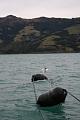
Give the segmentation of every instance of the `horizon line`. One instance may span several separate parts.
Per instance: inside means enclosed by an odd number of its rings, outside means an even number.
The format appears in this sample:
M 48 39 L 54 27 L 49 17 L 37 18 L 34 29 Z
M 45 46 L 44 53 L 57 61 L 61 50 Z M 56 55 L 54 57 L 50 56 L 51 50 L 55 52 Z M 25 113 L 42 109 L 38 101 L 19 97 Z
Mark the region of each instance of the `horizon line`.
M 43 16 L 38 16 L 29 18 L 27 17 L 19 16 L 12 14 L 8 14 L 6 15 L 0 16 L 0 18 L 9 17 L 7 16 L 12 16 L 25 19 L 29 19 L 42 18 L 60 18 L 64 19 L 62 18 L 66 19 L 79 18 L 80 18 L 80 16 L 70 17 L 61 17 L 49 16 L 45 16 L 41 15 Z

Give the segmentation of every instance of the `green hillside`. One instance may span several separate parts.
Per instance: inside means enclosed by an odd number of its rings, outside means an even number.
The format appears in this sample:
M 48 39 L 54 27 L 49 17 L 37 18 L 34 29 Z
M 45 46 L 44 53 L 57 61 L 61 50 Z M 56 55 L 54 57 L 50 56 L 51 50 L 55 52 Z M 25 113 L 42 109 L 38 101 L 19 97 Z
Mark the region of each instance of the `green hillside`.
M 5 18 L 0 18 L 0 53 L 3 54 L 9 53 L 7 54 L 16 53 L 62 53 L 66 52 L 67 53 L 76 52 L 80 52 L 80 18 L 67 19 L 65 18 L 49 18 L 43 17 L 32 19 L 25 19 L 19 18 L 15 16 L 9 15 L 11 16 L 3 17 Z
M 72 26 L 68 28 L 67 29 L 70 35 L 71 34 L 80 34 L 80 24 L 74 26 Z

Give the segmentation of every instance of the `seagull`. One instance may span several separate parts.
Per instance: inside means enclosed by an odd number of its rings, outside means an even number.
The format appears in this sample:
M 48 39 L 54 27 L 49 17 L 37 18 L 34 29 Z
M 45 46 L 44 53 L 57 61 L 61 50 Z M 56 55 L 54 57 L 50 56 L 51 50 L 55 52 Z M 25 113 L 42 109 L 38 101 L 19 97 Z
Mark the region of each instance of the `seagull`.
M 45 67 L 43 68 L 42 69 L 43 73 L 46 73 L 48 70 L 49 69 Z

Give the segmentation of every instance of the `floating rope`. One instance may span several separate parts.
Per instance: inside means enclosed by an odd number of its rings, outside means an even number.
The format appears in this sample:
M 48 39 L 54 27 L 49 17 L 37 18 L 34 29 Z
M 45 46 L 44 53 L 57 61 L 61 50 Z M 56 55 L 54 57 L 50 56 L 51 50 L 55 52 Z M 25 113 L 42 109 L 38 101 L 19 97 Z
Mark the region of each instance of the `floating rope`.
M 33 83 L 32 81 L 33 85 L 34 93 L 36 102 L 37 104 L 37 96 L 35 86 L 34 81 L 33 79 Z M 39 105 L 37 105 L 37 108 L 42 118 L 42 120 L 45 120 L 41 111 L 39 107 Z
M 51 88 L 53 88 L 53 85 L 61 79 L 58 79 L 54 81 L 51 81 L 54 79 L 48 79 L 48 81 L 50 84 Z M 55 77 L 55 79 L 56 79 L 56 78 Z
M 79 99 L 71 93 L 67 91 L 68 93 L 78 101 L 80 102 L 80 99 Z
M 35 97 L 36 103 L 37 101 L 37 96 L 35 87 L 34 82 L 33 80 L 32 84 L 33 82 L 33 88 Z

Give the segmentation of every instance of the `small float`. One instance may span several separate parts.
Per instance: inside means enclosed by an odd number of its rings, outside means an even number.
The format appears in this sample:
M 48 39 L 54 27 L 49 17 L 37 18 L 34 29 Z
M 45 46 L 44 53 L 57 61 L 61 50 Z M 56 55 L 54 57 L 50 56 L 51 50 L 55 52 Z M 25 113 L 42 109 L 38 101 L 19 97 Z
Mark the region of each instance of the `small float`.
M 33 75 L 32 76 L 31 81 L 33 82 L 34 81 L 43 80 L 47 80 L 48 78 L 43 74 L 35 74 Z

